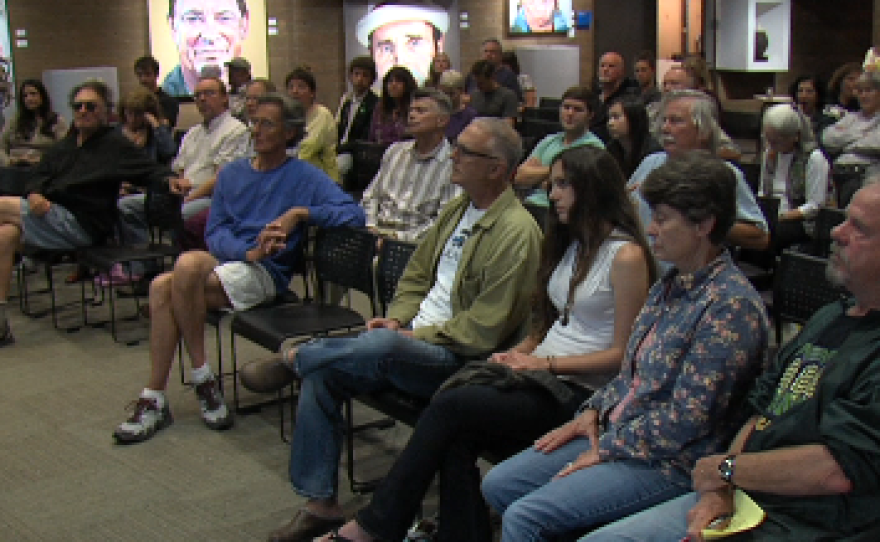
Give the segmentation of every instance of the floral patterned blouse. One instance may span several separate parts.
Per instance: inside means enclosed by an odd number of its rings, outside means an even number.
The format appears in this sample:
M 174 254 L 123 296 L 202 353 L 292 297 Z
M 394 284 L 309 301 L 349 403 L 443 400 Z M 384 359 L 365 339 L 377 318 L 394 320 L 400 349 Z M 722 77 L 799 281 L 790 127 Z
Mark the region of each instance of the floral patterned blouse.
M 599 454 L 603 461 L 637 459 L 652 463 L 674 481 L 673 470 L 688 474 L 698 458 L 724 450 L 748 416 L 744 399 L 755 377 L 763 370 L 768 336 L 768 323 L 762 299 L 725 251 L 707 266 L 693 274 L 681 274 L 674 268 L 651 288 L 646 303 L 635 322 L 620 373 L 586 402 L 583 408 L 596 409 L 605 428 L 599 440 Z M 649 335 L 652 341 L 649 347 L 639 348 Z

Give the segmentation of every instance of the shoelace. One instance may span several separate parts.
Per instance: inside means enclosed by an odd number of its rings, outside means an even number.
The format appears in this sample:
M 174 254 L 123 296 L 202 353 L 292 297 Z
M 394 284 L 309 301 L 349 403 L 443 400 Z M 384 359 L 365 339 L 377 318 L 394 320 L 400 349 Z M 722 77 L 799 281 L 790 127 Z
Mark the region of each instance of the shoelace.
M 210 379 L 196 386 L 196 393 L 198 397 L 205 401 L 209 410 L 215 410 L 220 407 L 220 402 L 217 397 L 216 390 L 213 379 Z
M 132 401 L 125 407 L 126 412 L 130 410 L 133 412 L 128 421 L 134 423 L 139 423 L 143 414 L 147 410 L 154 410 L 158 412 L 159 409 L 155 399 L 150 399 L 142 397 Z

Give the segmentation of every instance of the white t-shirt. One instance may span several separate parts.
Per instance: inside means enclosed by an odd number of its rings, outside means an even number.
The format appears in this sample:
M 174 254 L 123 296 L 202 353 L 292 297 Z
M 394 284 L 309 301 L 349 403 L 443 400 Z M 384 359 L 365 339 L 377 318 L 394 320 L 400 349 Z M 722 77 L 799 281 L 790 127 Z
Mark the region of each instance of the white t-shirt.
M 435 282 L 431 289 L 421 303 L 418 313 L 412 321 L 411 325 L 414 329 L 422 326 L 437 325 L 444 323 L 452 317 L 451 292 L 462 255 L 464 246 L 472 233 L 472 227 L 487 211 L 478 209 L 471 204 L 466 210 L 452 235 L 448 238 L 438 262 Z

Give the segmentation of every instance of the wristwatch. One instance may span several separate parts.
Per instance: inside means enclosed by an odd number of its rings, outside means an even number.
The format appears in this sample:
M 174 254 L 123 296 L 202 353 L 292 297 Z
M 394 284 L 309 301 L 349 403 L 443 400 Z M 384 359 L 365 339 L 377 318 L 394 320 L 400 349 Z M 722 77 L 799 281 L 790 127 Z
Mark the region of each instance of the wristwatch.
M 736 454 L 729 454 L 718 466 L 719 475 L 726 484 L 734 485 L 732 479 L 734 475 L 735 468 Z

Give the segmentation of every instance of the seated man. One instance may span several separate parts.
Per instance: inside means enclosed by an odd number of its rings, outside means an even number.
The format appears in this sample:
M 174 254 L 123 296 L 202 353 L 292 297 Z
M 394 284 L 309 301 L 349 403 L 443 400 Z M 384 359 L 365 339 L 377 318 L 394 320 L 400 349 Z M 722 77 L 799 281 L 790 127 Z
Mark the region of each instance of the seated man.
M 250 135 L 246 127 L 229 113 L 227 92 L 224 83 L 218 79 L 204 78 L 199 81 L 194 94 L 196 105 L 204 121 L 189 129 L 184 137 L 178 154 L 172 164 L 172 169 L 181 176 L 173 181 L 174 188 L 184 193 L 183 217 L 187 219 L 210 207 L 215 178 L 220 168 L 230 162 L 247 154 Z M 144 214 L 144 195 L 133 195 L 119 199 L 119 208 L 125 228 L 125 241 L 129 244 L 142 244 L 148 241 L 148 227 Z
M 23 245 L 52 250 L 72 250 L 100 242 L 112 233 L 116 212 L 116 203 L 121 183 L 125 181 L 142 186 L 152 183 L 166 183 L 173 173 L 168 168 L 152 160 L 118 131 L 108 125 L 108 114 L 111 108 L 110 89 L 99 81 L 88 81 L 74 87 L 70 95 L 74 117 L 73 128 L 67 136 L 49 149 L 34 170 L 33 178 L 35 189 L 24 199 L 16 197 L 0 197 L 0 347 L 13 341 L 6 314 L 6 308 L 15 252 Z
M 200 401 L 203 421 L 212 429 L 225 429 L 232 425 L 232 418 L 224 403 L 206 358 L 204 339 L 205 316 L 208 309 L 228 308 L 245 310 L 271 299 L 288 288 L 293 266 L 291 259 L 303 233 L 303 223 L 325 227 L 364 225 L 363 213 L 354 201 L 317 168 L 286 155 L 286 142 L 302 138 L 305 119 L 302 106 L 285 97 L 271 94 L 260 98 L 258 109 L 253 119 L 255 158 L 237 160 L 221 171 L 212 203 L 206 236 L 210 252 L 190 251 L 179 256 L 172 271 L 158 276 L 150 285 L 151 371 L 149 383 L 138 398 L 133 415 L 115 430 L 114 437 L 120 443 L 142 442 L 173 422 L 164 392 L 178 341 L 182 336 L 192 362 L 195 389 Z
M 589 145 L 601 148 L 605 147 L 601 140 L 589 130 L 590 120 L 592 116 L 591 105 L 594 95 L 585 87 L 571 87 L 563 94 L 558 116 L 564 131 L 544 137 L 534 149 L 529 157 L 517 170 L 514 182 L 518 187 L 534 189 L 526 201 L 545 207 L 550 205 L 546 189 L 550 173 L 550 165 L 561 152 L 568 148 Z
M 669 159 L 676 159 L 693 150 L 704 150 L 716 154 L 720 131 L 714 112 L 714 106 L 710 98 L 704 93 L 695 89 L 666 92 L 661 102 L 660 111 L 661 125 L 660 142 L 664 150 L 646 157 L 632 175 L 628 184 L 637 200 L 642 223 L 646 228 L 651 220 L 651 209 L 636 190 L 647 177 L 650 172 L 659 167 Z M 769 236 L 767 223 L 751 189 L 746 182 L 740 170 L 728 163 L 737 177 L 737 220 L 728 233 L 727 243 L 745 248 L 763 250 L 769 245 Z
M 376 78 L 376 64 L 370 56 L 360 56 L 353 58 L 349 65 L 349 81 L 351 85 L 351 90 L 343 95 L 336 116 L 338 131 L 337 162 L 340 175 L 344 178 L 351 170 L 353 163 L 352 153 L 355 141 L 361 140 L 365 141 L 369 139 L 369 130 L 374 109 L 380 98 L 370 89 Z
M 179 112 L 179 104 L 177 98 L 169 95 L 157 85 L 157 80 L 159 73 L 159 63 L 153 56 L 144 56 L 137 59 L 134 65 L 134 72 L 140 84 L 155 94 L 161 105 L 166 120 L 169 126 L 173 129 L 176 125 Z
M 422 236 L 432 224 L 442 208 L 462 190 L 449 182 L 452 169 L 451 146 L 445 136 L 445 129 L 450 117 L 451 107 L 449 99 L 440 91 L 433 89 L 417 89 L 414 94 L 409 110 L 406 133 L 415 139 L 397 142 L 387 149 L 383 156 L 380 170 L 363 195 L 362 203 L 367 217 L 367 227 L 383 236 L 413 242 Z
M 704 540 L 701 532 L 716 519 L 722 528 L 736 512 L 733 499 L 735 487 L 747 493 L 768 516 L 755 528 L 723 539 L 742 542 L 867 541 L 880 540 L 880 507 L 878 503 L 880 440 L 878 390 L 880 386 L 880 281 L 880 177 L 856 192 L 847 212 L 847 220 L 833 230 L 834 250 L 827 269 L 829 279 L 850 291 L 854 298 L 835 302 L 821 309 L 779 353 L 770 369 L 759 377 L 747 400 L 753 415 L 733 441 L 727 454 L 707 456 L 697 462 L 692 472 L 693 492 L 612 524 L 581 539 L 586 541 L 679 541 L 686 537 L 693 542 Z
M 478 116 L 503 118 L 509 121 L 513 127 L 518 113 L 518 102 L 516 94 L 508 88 L 500 85 L 494 76 L 498 67 L 487 60 L 480 60 L 475 63 L 470 71 L 475 83 L 475 88 L 470 91 L 470 106 L 476 110 Z
M 605 53 L 600 57 L 596 80 L 596 90 L 598 94 L 592 108 L 593 112 L 590 124 L 590 130 L 594 133 L 604 142 L 609 142 L 611 137 L 607 127 L 608 119 L 608 108 L 612 101 L 627 95 L 639 95 L 638 83 L 626 77 L 626 71 L 625 60 L 620 53 L 610 51 Z
M 386 318 L 376 318 L 367 323 L 368 330 L 356 338 L 318 339 L 265 361 L 252 362 L 241 370 L 242 385 L 254 391 L 267 392 L 282 388 L 298 377 L 302 382 L 291 449 L 290 478 L 295 491 L 309 500 L 288 525 L 271 534 L 271 541 L 307 541 L 342 524 L 342 510 L 337 501 L 337 475 L 342 435 L 341 405 L 345 398 L 392 387 L 426 399 L 468 359 L 483 358 L 515 339 L 529 312 L 530 297 L 539 260 L 540 231 L 529 213 L 521 206 L 510 186 L 510 178 L 522 152 L 520 138 L 506 122 L 495 119 L 475 119 L 462 133 L 453 149 L 452 181 L 466 192 L 446 206 L 420 243 L 399 282 L 397 292 Z
M 259 98 L 264 95 L 271 92 L 276 92 L 276 86 L 271 80 L 263 78 L 258 78 L 250 80 L 246 83 L 243 89 L 244 101 L 244 107 L 241 115 L 236 117 L 241 122 L 249 128 L 251 127 L 251 119 L 256 113 Z M 251 144 L 253 140 L 248 140 Z

